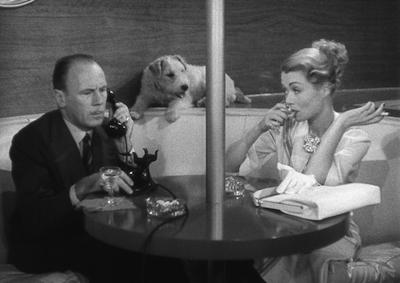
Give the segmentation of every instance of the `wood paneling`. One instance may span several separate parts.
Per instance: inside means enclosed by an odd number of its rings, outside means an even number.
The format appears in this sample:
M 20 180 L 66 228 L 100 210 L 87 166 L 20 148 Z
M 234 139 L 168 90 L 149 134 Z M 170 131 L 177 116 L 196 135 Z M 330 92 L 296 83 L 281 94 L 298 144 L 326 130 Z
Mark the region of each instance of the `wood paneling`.
M 206 28 L 205 1 L 193 0 L 151 0 L 116 0 L 112 1 L 98 0 L 38 0 L 27 6 L 16 9 L 0 9 L 0 117 L 44 112 L 55 107 L 51 89 L 51 75 L 54 62 L 61 56 L 77 52 L 93 54 L 105 69 L 110 87 L 118 90 L 119 98 L 131 106 L 140 86 L 140 71 L 151 61 L 164 54 L 182 54 L 190 63 L 204 65 L 206 61 Z M 226 12 L 225 69 L 246 94 L 280 91 L 279 66 L 284 58 L 297 49 L 308 46 L 314 40 L 321 38 L 335 39 L 346 44 L 350 54 L 350 62 L 342 88 L 366 88 L 399 86 L 400 28 L 400 14 L 398 1 L 360 0 L 355 1 L 335 0 L 225 0 Z

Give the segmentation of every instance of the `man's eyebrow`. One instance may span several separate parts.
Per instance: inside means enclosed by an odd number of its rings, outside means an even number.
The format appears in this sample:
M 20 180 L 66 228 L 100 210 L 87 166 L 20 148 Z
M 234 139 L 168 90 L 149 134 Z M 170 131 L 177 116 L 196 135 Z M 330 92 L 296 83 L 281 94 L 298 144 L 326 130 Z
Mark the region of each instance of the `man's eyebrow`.
M 85 88 L 79 91 L 79 93 L 87 92 L 89 92 L 87 91 L 92 92 L 96 90 L 96 87 L 89 87 Z M 107 89 L 107 85 L 105 85 L 97 88 L 100 90 L 102 90 Z
M 94 91 L 94 88 L 87 88 L 80 90 L 79 93 L 92 92 Z
M 290 81 L 289 86 L 296 84 L 300 84 L 300 82 L 294 81 L 295 82 L 291 82 Z

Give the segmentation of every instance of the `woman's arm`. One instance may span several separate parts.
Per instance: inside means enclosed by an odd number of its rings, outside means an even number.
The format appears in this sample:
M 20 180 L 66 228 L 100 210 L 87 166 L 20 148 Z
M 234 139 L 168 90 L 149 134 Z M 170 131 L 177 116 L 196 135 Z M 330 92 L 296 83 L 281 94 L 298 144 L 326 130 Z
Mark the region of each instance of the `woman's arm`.
M 231 144 L 227 150 L 225 158 L 225 166 L 226 166 L 225 170 L 228 172 L 238 172 L 240 166 L 243 162 L 250 147 L 258 138 L 264 131 L 262 129 L 259 122 L 257 125 L 246 132 L 242 138 Z
M 311 157 L 307 166 L 303 173 L 308 175 L 312 174 L 320 184 L 325 184 L 326 178 L 331 167 L 337 147 L 343 135 L 350 127 L 375 123 L 381 121 L 383 118 L 382 114 L 383 108 L 382 104 L 376 111 L 373 103 L 370 102 L 361 107 L 344 112 L 336 119 L 333 122 L 321 139 L 321 143 L 315 153 Z M 356 156 L 361 159 L 357 161 L 357 163 L 361 160 L 363 156 Z
M 246 155 L 250 148 L 260 136 L 260 135 L 269 130 L 280 127 L 287 118 L 286 109 L 285 105 L 281 103 L 277 103 L 274 107 L 270 109 L 262 120 L 244 134 L 243 137 L 230 145 L 226 152 L 225 159 L 225 166 L 227 172 L 238 172 L 240 166 L 246 158 Z

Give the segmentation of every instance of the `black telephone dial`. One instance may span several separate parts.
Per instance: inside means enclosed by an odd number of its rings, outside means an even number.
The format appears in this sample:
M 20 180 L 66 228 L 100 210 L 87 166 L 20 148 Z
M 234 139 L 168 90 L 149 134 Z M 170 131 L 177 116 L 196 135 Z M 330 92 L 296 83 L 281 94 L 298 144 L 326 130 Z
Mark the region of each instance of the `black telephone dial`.
M 104 120 L 103 127 L 107 134 L 109 136 L 113 138 L 119 138 L 125 135 L 127 130 L 126 124 L 125 122 L 121 122 L 115 118 L 112 117 L 117 108 L 116 107 L 116 101 L 114 92 L 109 89 L 107 91 L 107 97 L 106 108 L 108 108 L 109 117 L 108 118 Z

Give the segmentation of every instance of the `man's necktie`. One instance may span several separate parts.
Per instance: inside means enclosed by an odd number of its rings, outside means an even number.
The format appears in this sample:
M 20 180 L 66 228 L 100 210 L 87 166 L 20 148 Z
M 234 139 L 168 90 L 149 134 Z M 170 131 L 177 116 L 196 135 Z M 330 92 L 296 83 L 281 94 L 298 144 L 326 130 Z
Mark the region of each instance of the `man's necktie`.
M 91 173 L 92 169 L 92 164 L 93 158 L 91 144 L 91 138 L 89 134 L 86 134 L 84 138 L 82 140 L 82 158 L 83 164 L 86 170 L 87 175 L 88 174 Z

